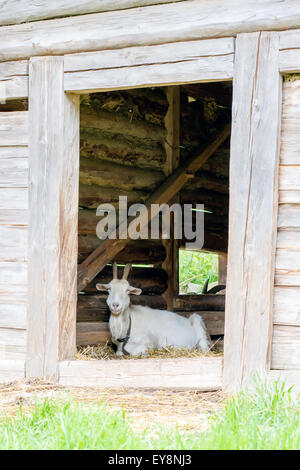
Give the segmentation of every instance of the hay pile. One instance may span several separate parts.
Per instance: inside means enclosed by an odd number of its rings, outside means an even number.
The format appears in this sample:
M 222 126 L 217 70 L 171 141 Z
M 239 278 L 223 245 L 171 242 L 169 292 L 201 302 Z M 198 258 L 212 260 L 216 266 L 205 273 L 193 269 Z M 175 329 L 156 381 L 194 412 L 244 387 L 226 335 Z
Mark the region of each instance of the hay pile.
M 161 358 L 175 358 L 186 357 L 188 358 L 210 356 L 208 357 L 217 356 L 222 356 L 223 352 L 223 341 L 221 338 L 215 341 L 214 341 L 210 349 L 207 353 L 203 353 L 196 349 L 190 350 L 183 348 L 168 347 L 160 349 L 148 350 L 147 356 L 138 355 L 132 356 L 117 356 L 110 342 L 104 344 L 80 346 L 77 349 L 76 359 L 81 360 L 99 360 L 103 359 L 108 360 L 116 360 L 141 359 L 150 358 L 154 359 Z

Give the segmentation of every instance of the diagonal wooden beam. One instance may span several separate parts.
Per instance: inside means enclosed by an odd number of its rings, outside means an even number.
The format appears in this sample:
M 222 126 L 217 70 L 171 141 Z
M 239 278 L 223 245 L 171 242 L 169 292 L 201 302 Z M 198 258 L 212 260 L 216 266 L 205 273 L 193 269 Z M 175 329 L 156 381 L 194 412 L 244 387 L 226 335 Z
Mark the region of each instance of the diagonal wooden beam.
M 205 150 L 195 156 L 189 158 L 164 181 L 153 193 L 148 199 L 145 204 L 147 209 L 147 213 L 140 224 L 140 229 L 151 221 L 155 214 L 151 210 L 151 204 L 163 204 L 169 202 L 180 190 L 184 185 L 195 173 L 198 169 L 202 167 L 225 140 L 229 137 L 231 129 L 231 124 L 229 123 L 212 143 L 205 148 Z M 126 235 L 128 225 L 133 217 L 119 225 L 118 229 L 119 239 L 107 239 L 100 242 L 98 247 L 88 256 L 84 262 L 80 264 L 78 271 L 78 278 L 77 287 L 78 291 L 83 290 L 94 278 L 125 246 L 130 239 L 122 239 L 122 234 Z

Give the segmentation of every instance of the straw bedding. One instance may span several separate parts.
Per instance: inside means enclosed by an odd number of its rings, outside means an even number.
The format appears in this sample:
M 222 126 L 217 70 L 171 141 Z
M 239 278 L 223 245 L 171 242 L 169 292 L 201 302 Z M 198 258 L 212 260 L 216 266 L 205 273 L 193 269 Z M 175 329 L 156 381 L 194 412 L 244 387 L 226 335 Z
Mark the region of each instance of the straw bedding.
M 132 356 L 117 356 L 110 343 L 84 346 L 79 346 L 77 350 L 76 360 L 99 360 L 103 359 L 108 360 L 117 360 L 140 359 L 150 358 L 154 359 L 159 358 L 175 358 L 186 357 L 190 358 L 194 357 L 213 356 L 222 356 L 223 352 L 223 339 L 220 338 L 213 342 L 211 348 L 207 353 L 203 353 L 196 349 L 190 350 L 183 348 L 178 348 L 168 347 L 160 349 L 148 350 L 147 356 L 138 355 Z

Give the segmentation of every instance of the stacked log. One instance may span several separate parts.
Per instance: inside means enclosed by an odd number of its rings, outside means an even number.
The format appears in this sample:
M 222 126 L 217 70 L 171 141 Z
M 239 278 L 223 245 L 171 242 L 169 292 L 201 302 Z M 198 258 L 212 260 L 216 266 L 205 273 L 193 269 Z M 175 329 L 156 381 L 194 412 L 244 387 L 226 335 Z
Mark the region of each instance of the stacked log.
M 80 116 L 80 182 L 78 236 L 78 263 L 82 262 L 101 243 L 96 234 L 96 226 L 100 219 L 96 214 L 96 208 L 102 203 L 109 203 L 118 208 L 118 196 L 127 196 L 128 205 L 145 202 L 165 179 L 164 168 L 166 160 L 166 138 L 165 117 L 169 105 L 163 88 L 156 88 L 92 94 L 82 97 Z M 184 187 L 179 194 L 180 204 L 204 204 L 207 211 L 204 216 L 205 226 L 204 249 L 222 253 L 227 251 L 228 213 L 229 141 L 226 141 L 221 147 Z M 181 162 L 201 146 L 229 119 L 231 103 L 231 89 L 229 85 L 204 84 L 200 86 L 190 85 L 181 87 Z M 132 296 L 132 303 L 160 309 L 166 309 L 166 302 L 163 295 L 167 288 L 168 278 L 161 266 L 167 254 L 161 240 L 137 240 L 128 243 L 114 260 L 121 264 L 130 263 L 147 266 L 134 267 L 129 277 L 129 282 L 143 290 L 142 296 Z M 109 312 L 106 302 L 106 296 L 97 292 L 96 283 L 108 283 L 112 276 L 111 267 L 106 267 L 78 297 L 78 320 L 82 325 L 81 333 L 88 342 L 100 335 L 102 339 L 106 337 Z M 192 311 L 209 311 L 211 315 L 211 331 L 222 331 L 224 322 L 224 296 L 182 296 L 174 299 L 174 309 L 187 316 Z M 179 246 L 184 247 L 187 240 L 183 236 Z M 91 327 L 93 322 L 100 322 L 96 330 Z

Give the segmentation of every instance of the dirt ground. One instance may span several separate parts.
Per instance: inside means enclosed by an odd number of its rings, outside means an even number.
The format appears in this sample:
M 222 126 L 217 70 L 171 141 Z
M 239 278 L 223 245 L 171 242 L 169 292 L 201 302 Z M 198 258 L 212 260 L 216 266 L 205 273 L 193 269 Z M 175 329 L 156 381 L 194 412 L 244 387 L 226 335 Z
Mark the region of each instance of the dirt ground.
M 124 408 L 130 421 L 137 430 L 156 424 L 169 425 L 177 425 L 179 429 L 193 429 L 202 430 L 206 428 L 210 416 L 223 408 L 226 396 L 221 392 L 174 391 L 164 390 L 103 389 L 86 387 L 78 388 L 63 387 L 49 382 L 40 381 L 20 381 L 0 385 L 0 416 L 8 415 L 14 415 L 22 403 L 22 408 L 26 412 L 31 410 L 36 399 L 41 400 L 46 397 L 65 399 L 71 397 L 78 401 L 89 405 L 101 401 L 106 402 L 111 410 Z

